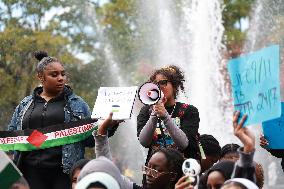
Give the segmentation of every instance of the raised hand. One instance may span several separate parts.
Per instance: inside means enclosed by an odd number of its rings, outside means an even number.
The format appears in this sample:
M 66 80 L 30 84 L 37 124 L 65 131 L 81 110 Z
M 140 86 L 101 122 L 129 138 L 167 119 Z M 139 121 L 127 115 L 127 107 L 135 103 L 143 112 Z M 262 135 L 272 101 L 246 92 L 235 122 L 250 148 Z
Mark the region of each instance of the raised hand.
M 99 135 L 107 135 L 107 132 L 108 128 L 112 128 L 112 127 L 117 125 L 123 121 L 118 120 L 120 121 L 116 120 L 112 120 L 113 113 L 111 112 L 106 120 L 103 121 L 99 126 L 97 133 Z
M 247 115 L 244 115 L 241 119 L 239 123 L 238 122 L 239 117 L 240 113 L 239 111 L 235 112 L 234 111 L 233 121 L 234 135 L 238 137 L 243 144 L 244 146 L 244 152 L 247 153 L 251 152 L 255 150 L 255 138 L 254 134 L 248 129 L 249 128 L 243 127 L 243 125 L 247 117 Z
M 264 135 L 261 135 L 260 138 L 260 146 L 264 148 L 268 145 L 269 145 L 268 141 L 265 139 Z
M 175 189 L 192 189 L 194 188 L 190 183 L 188 180 L 187 182 L 188 176 L 184 176 L 182 177 L 181 177 L 175 185 Z

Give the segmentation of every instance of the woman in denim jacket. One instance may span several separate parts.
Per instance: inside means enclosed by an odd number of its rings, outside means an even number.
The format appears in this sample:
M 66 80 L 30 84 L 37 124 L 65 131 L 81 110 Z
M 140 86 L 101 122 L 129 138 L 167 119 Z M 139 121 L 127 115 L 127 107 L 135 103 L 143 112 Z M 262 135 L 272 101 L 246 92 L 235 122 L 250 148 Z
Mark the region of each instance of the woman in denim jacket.
M 33 94 L 24 98 L 16 108 L 7 130 L 17 130 L 43 128 L 52 125 L 70 122 L 91 117 L 90 110 L 86 102 L 80 97 L 75 95 L 70 87 L 66 85 L 66 79 L 65 70 L 62 64 L 55 58 L 48 56 L 46 52 L 39 51 L 34 53 L 35 57 L 39 60 L 36 70 L 38 79 L 41 81 L 42 86 L 35 88 Z M 92 137 L 90 137 L 83 141 L 65 145 L 26 152 L 14 152 L 14 160 L 28 181 L 32 189 L 58 189 L 70 189 L 70 181 L 68 176 L 71 166 L 77 161 L 84 158 L 85 148 L 87 146 L 91 147 L 95 145 Z

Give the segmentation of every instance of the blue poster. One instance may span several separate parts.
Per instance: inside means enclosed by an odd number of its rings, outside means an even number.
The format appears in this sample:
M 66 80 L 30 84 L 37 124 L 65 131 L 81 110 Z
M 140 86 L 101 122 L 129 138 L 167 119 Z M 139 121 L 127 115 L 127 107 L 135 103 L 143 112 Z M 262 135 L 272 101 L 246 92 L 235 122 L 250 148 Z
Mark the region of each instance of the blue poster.
M 267 147 L 267 148 L 272 149 L 284 149 L 284 109 L 284 102 L 282 102 L 282 110 L 281 117 L 279 117 L 279 118 L 267 121 L 262 124 L 264 136 L 268 140 L 269 144 Z
M 230 77 L 231 81 L 232 93 L 234 101 L 234 109 L 240 111 L 241 115 L 246 114 L 248 115 L 247 119 L 244 125 L 248 125 L 260 123 L 264 121 L 270 120 L 275 118 L 280 117 L 281 111 L 281 106 L 279 74 L 279 51 L 279 45 L 275 45 L 268 47 L 247 55 L 245 55 L 235 59 L 231 59 L 228 64 L 228 70 Z

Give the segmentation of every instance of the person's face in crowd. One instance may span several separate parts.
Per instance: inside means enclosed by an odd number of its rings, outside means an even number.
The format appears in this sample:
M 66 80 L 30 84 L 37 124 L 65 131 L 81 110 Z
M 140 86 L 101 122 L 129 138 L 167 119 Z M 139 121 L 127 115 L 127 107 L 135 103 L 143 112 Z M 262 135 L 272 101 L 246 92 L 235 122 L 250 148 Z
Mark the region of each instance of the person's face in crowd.
M 225 179 L 221 172 L 217 171 L 213 171 L 208 175 L 207 184 L 207 188 L 210 189 L 220 189 L 225 181 Z
M 75 169 L 73 175 L 71 179 L 71 183 L 72 189 L 75 189 L 77 183 L 77 179 L 80 173 L 81 169 Z
M 175 179 L 173 173 L 169 172 L 167 165 L 167 160 L 165 155 L 161 152 L 156 152 L 158 153 L 153 154 L 149 161 L 147 166 L 144 171 L 146 175 L 146 187 L 149 189 L 158 189 L 165 188 Z
M 61 92 L 63 90 L 66 83 L 66 75 L 64 67 L 58 62 L 54 62 L 49 64 L 45 67 L 45 68 L 42 74 L 39 75 L 39 79 L 41 80 L 43 87 L 47 93 L 53 94 L 57 94 Z
M 169 101 L 173 99 L 174 99 L 174 94 L 175 90 L 172 84 L 165 76 L 161 74 L 157 74 L 154 82 L 155 83 L 159 85 L 166 99 Z

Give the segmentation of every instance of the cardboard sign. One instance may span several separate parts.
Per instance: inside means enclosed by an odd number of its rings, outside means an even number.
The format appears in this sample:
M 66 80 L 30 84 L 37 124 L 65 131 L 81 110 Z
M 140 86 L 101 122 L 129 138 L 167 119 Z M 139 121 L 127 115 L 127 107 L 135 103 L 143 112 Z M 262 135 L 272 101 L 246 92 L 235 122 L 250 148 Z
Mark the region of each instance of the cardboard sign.
M 112 113 L 113 111 L 113 120 L 121 120 L 130 119 L 135 98 L 137 92 L 137 88 L 138 87 L 135 86 L 131 87 L 100 87 L 98 91 L 98 95 L 94 106 L 92 114 L 92 118 L 99 118 L 106 119 L 111 111 Z
M 235 110 L 240 110 L 241 115 L 246 114 L 248 115 L 247 119 L 244 125 L 254 124 L 279 117 L 281 113 L 281 106 L 279 74 L 279 45 L 274 45 L 253 53 L 234 59 L 230 60 L 228 65 L 228 69 L 231 81 L 232 91 L 233 96 L 234 100 L 234 106 Z
M 272 149 L 284 149 L 284 102 L 281 103 L 282 111 L 281 115 L 279 118 L 267 121 L 262 123 L 263 131 L 265 138 L 268 140 L 269 144 L 267 147 L 267 148 Z

